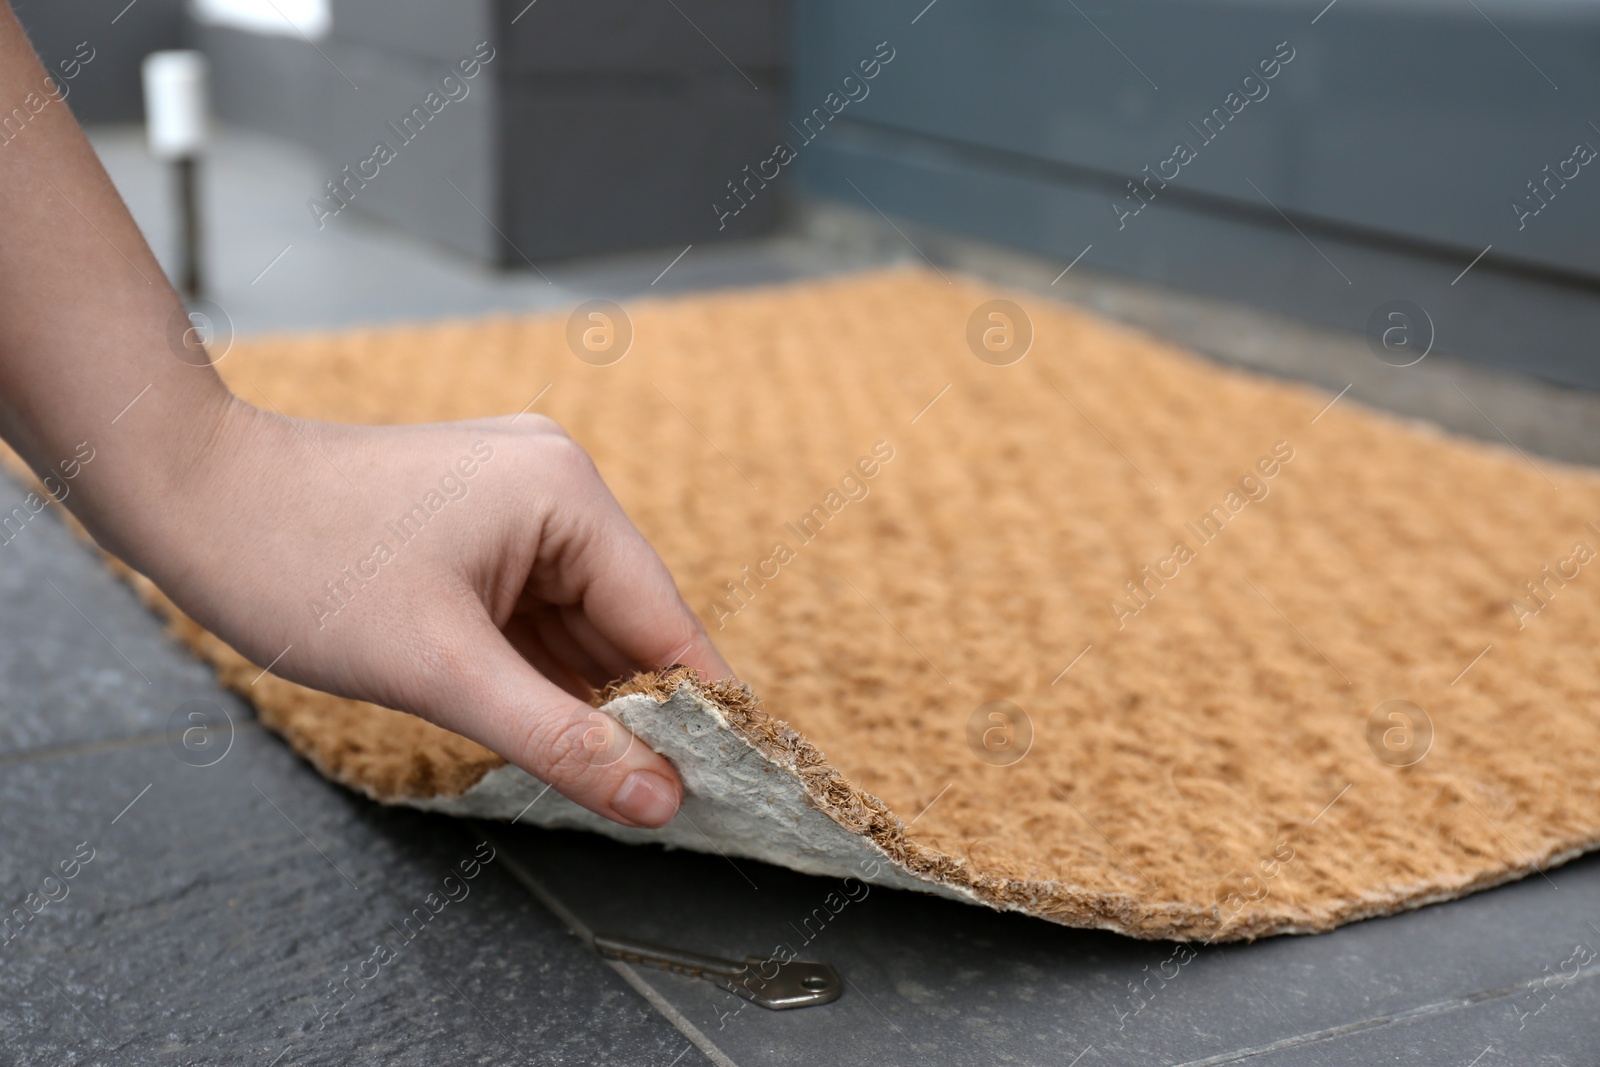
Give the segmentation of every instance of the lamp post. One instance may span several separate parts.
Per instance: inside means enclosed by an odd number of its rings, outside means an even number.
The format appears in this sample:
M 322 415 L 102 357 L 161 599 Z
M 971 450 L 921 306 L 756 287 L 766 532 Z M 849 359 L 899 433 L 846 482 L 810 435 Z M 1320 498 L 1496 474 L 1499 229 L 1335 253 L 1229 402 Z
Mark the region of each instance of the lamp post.
M 201 235 L 198 183 L 199 158 L 207 140 L 207 67 L 204 55 L 196 51 L 174 50 L 151 53 L 144 59 L 142 67 L 148 147 L 153 156 L 170 164 L 177 175 L 180 240 L 179 287 L 185 298 L 196 299 L 202 294 Z

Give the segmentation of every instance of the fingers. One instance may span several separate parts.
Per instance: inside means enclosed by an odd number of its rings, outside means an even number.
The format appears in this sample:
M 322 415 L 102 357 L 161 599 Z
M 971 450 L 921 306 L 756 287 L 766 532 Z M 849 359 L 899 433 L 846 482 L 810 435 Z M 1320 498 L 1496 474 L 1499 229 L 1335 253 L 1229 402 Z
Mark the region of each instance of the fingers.
M 430 701 L 436 707 L 415 709 L 437 723 L 473 738 L 591 811 L 625 825 L 658 827 L 674 817 L 682 798 L 682 785 L 670 763 L 605 713 L 579 701 L 541 675 L 501 634 L 486 616 L 474 621 L 456 647 L 471 650 L 466 660 L 444 674 Z
M 709 640 L 698 620 L 680 599 L 679 604 L 692 630 L 686 639 L 676 642 L 653 642 L 646 648 L 663 648 L 668 651 L 657 653 L 627 653 L 592 618 L 587 597 L 584 604 L 564 611 L 563 616 L 568 632 L 590 654 L 604 662 L 620 664 L 609 673 L 612 679 L 623 677 L 640 668 L 657 669 L 681 663 L 694 668 L 708 679 L 733 678 L 734 672 Z M 609 659 L 604 653 L 609 649 Z
M 585 500 L 587 506 L 574 509 L 552 526 L 552 543 L 541 547 L 541 557 L 554 564 L 552 599 L 570 607 L 562 613 L 567 629 L 591 659 L 623 675 L 630 668 L 661 668 L 682 662 L 712 679 L 732 678 L 734 672 L 709 639 L 700 620 L 685 603 L 664 563 L 626 516 L 592 466 L 585 461 L 583 492 L 568 498 Z
M 663 658 L 662 663 L 666 665 L 680 663 L 694 668 L 711 680 L 729 679 L 735 676 L 731 666 L 714 646 L 696 616 L 696 633 L 677 651 Z M 689 611 L 686 604 L 684 610 Z
M 572 635 L 563 618 L 564 609 L 555 605 L 542 605 L 529 609 L 518 609 L 502 629 L 513 646 L 545 676 L 579 698 L 587 700 L 600 688 L 619 677 L 619 672 L 596 661 Z

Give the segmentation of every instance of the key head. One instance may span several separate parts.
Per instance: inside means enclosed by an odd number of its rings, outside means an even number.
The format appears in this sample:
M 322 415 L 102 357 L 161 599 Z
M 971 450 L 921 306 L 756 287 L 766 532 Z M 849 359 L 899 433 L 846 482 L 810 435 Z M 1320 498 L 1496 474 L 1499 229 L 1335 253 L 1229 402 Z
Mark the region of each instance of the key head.
M 733 984 L 734 991 L 762 1007 L 777 1010 L 826 1004 L 838 999 L 842 992 L 842 979 L 830 964 L 805 961 L 781 962 L 771 958 L 747 957 L 745 975 Z

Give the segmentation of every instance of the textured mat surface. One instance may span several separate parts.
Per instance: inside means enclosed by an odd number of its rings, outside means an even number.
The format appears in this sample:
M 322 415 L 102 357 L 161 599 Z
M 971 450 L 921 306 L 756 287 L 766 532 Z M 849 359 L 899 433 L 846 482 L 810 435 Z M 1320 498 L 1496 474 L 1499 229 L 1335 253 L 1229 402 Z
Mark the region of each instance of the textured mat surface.
M 731 690 L 674 698 L 661 708 L 689 708 L 803 787 L 805 804 L 887 861 L 883 881 L 916 881 L 985 903 L 1148 937 L 1229 938 L 1321 929 L 1515 879 L 1600 843 L 1600 791 L 1592 784 L 1600 711 L 1600 483 L 1591 472 L 1443 436 L 1308 389 L 1236 373 L 1071 309 L 1020 295 L 1033 339 L 1019 362 L 983 349 L 989 289 L 918 273 L 892 273 L 631 306 L 632 348 L 611 366 L 575 359 L 566 318 L 466 322 L 241 343 L 218 367 L 241 390 L 248 381 L 290 414 L 347 421 L 429 421 L 516 412 L 532 398 L 583 443 L 767 712 Z M 449 808 L 506 769 L 487 751 L 411 718 L 264 679 L 250 691 L 264 719 L 333 778 L 385 800 Z M 212 638 L 184 623 L 184 637 L 244 684 L 257 673 Z M 775 858 L 758 821 L 716 842 L 728 853 Z M 625 699 L 635 719 L 683 681 L 668 677 Z

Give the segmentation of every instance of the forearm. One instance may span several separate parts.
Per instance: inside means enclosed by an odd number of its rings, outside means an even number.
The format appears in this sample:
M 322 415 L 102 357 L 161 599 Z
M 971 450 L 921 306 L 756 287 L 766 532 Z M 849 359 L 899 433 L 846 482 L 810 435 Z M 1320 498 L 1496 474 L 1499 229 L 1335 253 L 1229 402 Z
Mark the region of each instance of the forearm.
M 228 391 L 210 366 L 180 359 L 185 312 L 61 96 L 61 87 L 40 64 L 5 0 L 0 0 L 0 433 L 104 541 L 123 542 L 153 522 L 138 500 L 171 499 L 217 434 L 232 403 Z
M 185 344 L 185 312 L 6 4 L 0 0 L 0 431 L 103 545 L 149 576 L 190 616 L 253 661 L 303 685 L 412 712 L 481 742 L 605 817 L 652 827 L 673 817 L 682 791 L 671 764 L 619 728 L 597 731 L 587 695 L 634 670 L 686 663 L 715 678 L 731 675 L 662 564 L 623 512 L 580 447 L 546 419 L 512 417 L 428 426 L 358 427 L 287 419 L 236 401 L 197 349 Z M 495 461 L 477 474 L 473 501 L 430 519 L 428 534 L 389 544 L 393 516 L 467 453 Z M 356 553 L 380 551 L 386 568 L 351 580 L 346 596 L 326 592 Z M 21 108 L 15 131 L 4 125 L 12 107 Z

